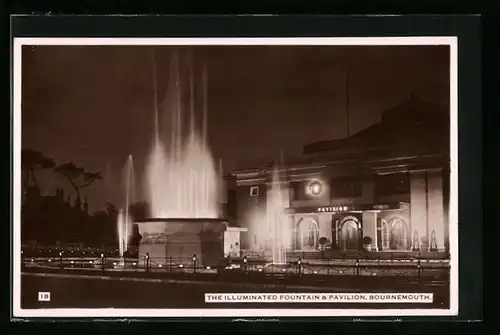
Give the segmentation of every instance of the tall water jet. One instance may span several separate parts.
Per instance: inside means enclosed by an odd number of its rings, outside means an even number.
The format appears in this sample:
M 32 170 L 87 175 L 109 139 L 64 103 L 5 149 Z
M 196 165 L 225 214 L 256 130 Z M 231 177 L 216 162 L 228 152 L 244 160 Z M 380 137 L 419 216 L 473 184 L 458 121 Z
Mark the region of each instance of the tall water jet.
M 170 81 L 171 101 L 166 104 L 167 108 L 166 112 L 172 116 L 170 125 L 171 137 L 170 149 L 166 151 L 160 132 L 158 112 L 156 71 L 153 70 L 155 125 L 154 139 L 146 174 L 148 189 L 151 205 L 151 213 L 154 217 L 171 218 L 218 218 L 218 200 L 219 178 L 210 152 L 207 143 L 206 130 L 201 137 L 195 125 L 194 114 L 194 85 L 193 74 L 189 75 L 190 97 L 190 125 L 187 133 L 183 138 L 182 101 L 182 92 L 178 56 L 174 60 L 173 80 Z M 206 107 L 206 90 L 204 86 L 204 116 Z M 206 122 L 206 115 L 204 117 L 204 126 Z M 206 79 L 202 82 L 206 85 Z
M 126 233 L 125 235 L 125 230 L 126 220 L 124 215 L 123 210 L 120 210 L 118 214 L 117 221 L 117 231 L 118 241 L 120 259 L 121 257 L 122 259 L 126 250 L 125 240 Z
M 182 87 L 185 82 L 182 78 L 178 54 L 174 56 L 169 76 L 168 90 L 163 112 L 168 115 L 169 124 L 162 124 L 170 133 L 165 134 L 164 127 L 160 130 L 159 120 L 158 93 L 155 58 L 153 53 L 152 77 L 155 126 L 152 146 L 146 168 L 146 181 L 153 218 L 139 222 L 139 228 L 142 239 L 139 253 L 147 255 L 153 252 L 159 256 L 191 257 L 194 252 L 200 257 L 212 256 L 219 253 L 219 244 L 218 240 L 223 229 L 219 215 L 220 179 L 208 146 L 206 126 L 207 122 L 207 73 L 205 67 L 202 74 L 203 122 L 201 135 L 196 126 L 195 117 L 195 88 L 194 71 L 191 64 L 188 73 L 189 98 L 187 103 L 183 103 L 185 97 Z M 189 104 L 189 127 L 184 131 L 183 109 Z M 170 142 L 165 144 L 164 138 L 169 138 Z
M 275 167 L 272 173 L 272 183 L 270 191 L 268 192 L 267 209 L 267 221 L 270 234 L 270 246 L 272 253 L 272 264 L 286 264 L 286 248 L 289 243 L 289 228 L 287 225 L 285 210 L 285 198 L 280 176 L 279 168 Z
M 132 156 L 130 154 L 125 165 L 123 177 L 124 179 L 123 183 L 125 187 L 124 194 L 124 202 L 123 209 L 119 211 L 117 219 L 117 230 L 119 249 L 119 254 L 123 262 L 124 253 L 128 250 L 128 244 L 132 230 L 130 225 L 132 224 L 129 212 L 133 197 L 134 187 L 134 177 Z
M 125 252 L 128 248 L 128 243 L 130 236 L 131 231 L 130 208 L 131 202 L 132 204 L 135 189 L 134 180 L 135 180 L 134 176 L 133 163 L 132 155 L 129 155 L 125 167 L 125 201 L 124 205 L 125 211 L 125 219 L 124 226 L 125 224 L 123 240 L 124 239 Z

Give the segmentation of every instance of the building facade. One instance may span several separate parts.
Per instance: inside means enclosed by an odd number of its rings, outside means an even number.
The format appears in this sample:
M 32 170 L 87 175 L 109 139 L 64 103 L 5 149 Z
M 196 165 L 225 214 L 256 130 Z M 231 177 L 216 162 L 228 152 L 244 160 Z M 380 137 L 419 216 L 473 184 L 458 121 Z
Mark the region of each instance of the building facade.
M 242 238 L 242 248 L 258 251 L 266 247 L 269 231 L 263 228 L 267 223 L 266 209 L 269 201 L 269 193 L 273 186 L 272 174 L 278 170 L 284 210 L 282 228 L 287 231 L 286 248 L 290 250 L 318 250 L 325 241 L 335 250 L 357 250 L 363 247 L 363 237 L 370 237 L 372 251 L 406 252 L 411 251 L 447 251 L 449 242 L 449 173 L 450 169 L 449 152 L 449 117 L 446 109 L 412 98 L 384 113 L 381 122 L 348 138 L 314 143 L 304 146 L 304 158 L 296 161 L 285 161 L 277 168 L 271 165 L 259 168 L 235 171 L 231 175 L 232 184 L 228 199 L 234 209 L 234 216 L 239 225 L 248 229 Z

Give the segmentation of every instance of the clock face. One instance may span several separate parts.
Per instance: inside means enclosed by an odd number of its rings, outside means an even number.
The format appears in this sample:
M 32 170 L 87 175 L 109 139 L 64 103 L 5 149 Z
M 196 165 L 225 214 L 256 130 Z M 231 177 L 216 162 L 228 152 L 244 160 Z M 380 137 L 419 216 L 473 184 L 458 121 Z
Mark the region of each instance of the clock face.
M 320 195 L 323 189 L 323 187 L 320 182 L 314 181 L 308 185 L 308 190 L 310 194 L 315 196 Z

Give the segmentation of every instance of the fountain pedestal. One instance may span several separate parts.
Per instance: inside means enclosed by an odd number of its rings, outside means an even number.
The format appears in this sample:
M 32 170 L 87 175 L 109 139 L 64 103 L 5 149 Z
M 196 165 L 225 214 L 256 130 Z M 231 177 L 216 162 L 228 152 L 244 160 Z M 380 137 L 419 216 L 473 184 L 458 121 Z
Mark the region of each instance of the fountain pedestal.
M 142 261 L 148 254 L 152 267 L 156 264 L 167 264 L 172 259 L 173 264 L 183 264 L 185 267 L 193 265 L 193 255 L 196 255 L 196 262 L 197 266 L 215 266 L 219 264 L 224 255 L 224 232 L 227 226 L 227 222 L 220 219 L 197 219 L 167 219 L 156 218 L 137 221 L 139 232 L 142 237 L 139 246 L 139 259 Z

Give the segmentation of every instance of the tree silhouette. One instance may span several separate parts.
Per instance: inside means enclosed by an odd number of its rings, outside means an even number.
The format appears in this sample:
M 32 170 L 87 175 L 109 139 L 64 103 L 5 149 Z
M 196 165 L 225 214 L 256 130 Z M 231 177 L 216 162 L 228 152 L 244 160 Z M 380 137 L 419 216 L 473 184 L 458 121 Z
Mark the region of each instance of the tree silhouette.
M 29 149 L 23 149 L 21 152 L 21 168 L 23 172 L 24 184 L 26 188 L 29 188 L 32 184 L 39 194 L 40 190 L 37 181 L 35 171 L 41 169 L 51 169 L 56 165 L 52 159 L 45 156 L 41 153 L 37 151 Z
M 81 195 L 80 193 L 81 189 L 86 187 L 90 185 L 96 181 L 102 179 L 102 176 L 97 172 L 85 172 L 84 168 L 78 167 L 75 163 L 70 162 L 59 165 L 55 169 L 55 171 L 64 176 L 75 190 L 77 197 L 77 204 L 81 204 Z

